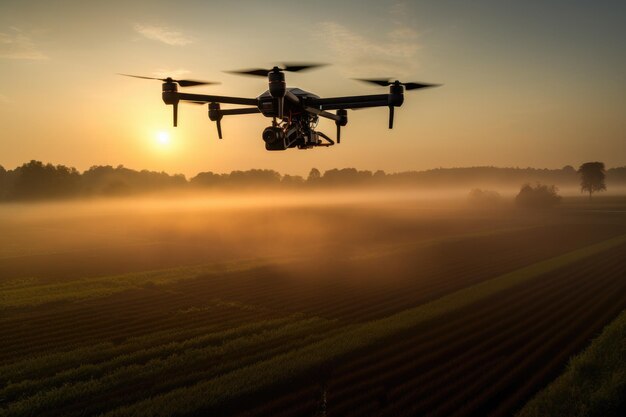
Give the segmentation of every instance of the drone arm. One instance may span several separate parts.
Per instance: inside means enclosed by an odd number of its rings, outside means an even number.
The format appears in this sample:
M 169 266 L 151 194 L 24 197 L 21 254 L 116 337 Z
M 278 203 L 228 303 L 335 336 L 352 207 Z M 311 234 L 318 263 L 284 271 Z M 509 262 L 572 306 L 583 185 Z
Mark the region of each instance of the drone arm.
M 258 100 L 255 98 L 250 98 L 234 97 L 222 96 L 206 95 L 202 94 L 180 93 L 172 93 L 177 95 L 178 100 L 201 102 L 205 102 L 209 103 L 211 102 L 227 104 L 232 104 L 249 105 L 258 106 Z
M 305 105 L 304 110 L 310 113 L 315 114 L 321 117 L 327 118 L 336 121 L 340 121 L 341 117 L 335 114 L 326 111 L 311 107 L 306 106 Z
M 390 95 L 386 94 L 382 94 L 380 95 L 348 96 L 344 97 L 324 98 L 306 98 L 305 105 L 318 108 L 325 110 L 349 109 L 356 108 L 390 106 Z
M 211 102 L 208 106 L 209 111 L 208 112 L 209 119 L 216 122 L 216 125 L 219 139 L 222 139 L 222 135 L 221 120 L 225 115 L 238 115 L 260 113 L 260 110 L 256 107 L 248 108 L 228 109 L 222 110 L 220 107 L 220 103 L 216 102 Z
M 256 107 L 252 108 L 248 108 L 230 109 L 220 110 L 221 115 L 225 116 L 232 115 L 238 115 L 251 114 L 260 113 L 261 111 Z

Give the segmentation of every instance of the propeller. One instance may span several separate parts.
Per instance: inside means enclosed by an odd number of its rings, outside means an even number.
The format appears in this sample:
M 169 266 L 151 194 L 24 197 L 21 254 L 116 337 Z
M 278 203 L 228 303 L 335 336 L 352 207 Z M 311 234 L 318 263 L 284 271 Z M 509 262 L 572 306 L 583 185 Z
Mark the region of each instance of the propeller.
M 303 63 L 294 63 L 288 64 L 284 63 L 280 66 L 275 66 L 269 69 L 252 69 L 233 71 L 225 71 L 228 73 L 246 75 L 257 76 L 261 76 L 266 77 L 270 72 L 275 71 L 297 72 L 320 67 L 327 65 L 328 64 L 312 63 L 305 64 Z
M 157 80 L 165 82 L 163 86 L 164 102 L 173 106 L 173 124 L 176 128 L 178 117 L 178 99 L 167 101 L 164 94 L 175 93 L 177 89 L 176 84 L 177 84 L 181 87 L 188 87 L 204 85 L 220 84 L 217 82 L 191 80 L 177 80 L 170 77 L 162 78 L 151 77 L 127 74 L 118 73 L 118 75 L 142 79 Z
M 164 78 L 160 78 L 141 76 L 136 75 L 124 74 L 119 73 L 119 75 L 130 77 L 143 79 L 158 80 L 165 82 L 172 82 L 176 83 L 182 87 L 189 87 L 203 85 L 210 85 L 221 84 L 218 82 L 201 81 L 193 80 L 177 80 L 170 77 Z
M 354 79 L 356 80 L 385 87 L 391 86 L 390 91 L 390 95 L 399 94 L 403 93 L 402 85 L 406 91 L 440 86 L 441 84 L 424 83 L 414 82 L 409 82 L 405 83 L 397 80 L 393 81 L 388 79 Z M 394 105 L 390 103 L 389 108 L 389 129 L 392 129 L 394 124 Z
M 424 83 L 412 82 L 407 82 L 407 83 L 396 81 L 392 81 L 388 79 L 354 79 L 356 80 L 369 83 L 374 84 L 381 86 L 389 86 L 393 85 L 397 83 L 399 85 L 403 85 L 407 91 L 418 89 L 441 86 L 441 84 Z

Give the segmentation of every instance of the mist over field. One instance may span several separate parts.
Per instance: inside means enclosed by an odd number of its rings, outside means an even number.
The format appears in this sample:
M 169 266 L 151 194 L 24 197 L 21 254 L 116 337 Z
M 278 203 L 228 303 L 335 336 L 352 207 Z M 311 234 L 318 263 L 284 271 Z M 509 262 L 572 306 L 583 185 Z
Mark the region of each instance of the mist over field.
M 450 229 L 459 223 L 469 223 L 469 213 L 474 209 L 467 201 L 467 194 L 460 192 L 434 192 L 391 190 L 356 190 L 343 189 L 327 191 L 251 191 L 178 193 L 162 196 L 84 199 L 65 201 L 33 203 L 7 203 L 0 205 L 0 222 L 3 232 L 0 238 L 0 258 L 51 255 L 27 265 L 26 270 L 34 268 L 51 272 L 54 268 L 54 257 L 80 258 L 79 253 L 87 257 L 88 262 L 76 261 L 65 273 L 80 277 L 78 264 L 90 264 L 101 258 L 114 257 L 114 263 L 103 261 L 91 266 L 95 273 L 102 274 L 119 263 L 125 266 L 153 268 L 183 264 L 267 257 L 291 259 L 297 256 L 311 259 L 349 256 L 376 246 L 390 245 L 429 236 L 434 228 Z M 18 274 L 29 275 L 26 271 L 14 270 Z M 492 213 L 477 217 L 494 217 Z M 450 219 L 451 213 L 459 213 Z
M 140 196 L 96 197 L 0 204 L 0 333 L 10 336 L 0 350 L 0 415 L 26 416 L 45 411 L 47 415 L 173 415 L 186 408 L 184 415 L 219 412 L 225 415 L 312 415 L 327 406 L 330 415 L 347 416 L 357 401 L 372 412 L 405 413 L 417 390 L 434 399 L 446 391 L 426 394 L 439 383 L 452 384 L 484 369 L 501 369 L 485 376 L 491 394 L 479 395 L 476 406 L 496 410 L 502 397 L 511 398 L 507 413 L 522 406 L 532 396 L 523 376 L 506 371 L 520 356 L 529 359 L 543 387 L 573 353 L 578 351 L 626 306 L 623 250 L 626 233 L 626 199 L 611 195 L 564 197 L 557 204 L 533 209 L 517 205 L 514 187 L 487 190 L 359 187 L 294 189 L 172 190 Z M 508 356 L 495 353 L 505 348 L 501 337 L 517 327 Z M 425 365 L 434 376 L 416 384 L 403 375 L 418 375 Z M 478 394 L 469 386 L 458 390 L 457 406 Z M 541 315 L 560 332 L 541 330 Z M 558 345 L 561 359 L 556 363 L 550 346 Z

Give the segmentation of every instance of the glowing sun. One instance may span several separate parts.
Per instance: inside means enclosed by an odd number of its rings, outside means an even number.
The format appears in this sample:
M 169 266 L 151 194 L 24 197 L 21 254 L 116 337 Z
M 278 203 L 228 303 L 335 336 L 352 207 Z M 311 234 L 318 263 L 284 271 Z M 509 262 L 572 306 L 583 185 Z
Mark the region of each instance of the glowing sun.
M 156 135 L 156 140 L 159 144 L 164 145 L 166 145 L 170 143 L 170 135 L 168 132 L 164 131 L 158 131 Z

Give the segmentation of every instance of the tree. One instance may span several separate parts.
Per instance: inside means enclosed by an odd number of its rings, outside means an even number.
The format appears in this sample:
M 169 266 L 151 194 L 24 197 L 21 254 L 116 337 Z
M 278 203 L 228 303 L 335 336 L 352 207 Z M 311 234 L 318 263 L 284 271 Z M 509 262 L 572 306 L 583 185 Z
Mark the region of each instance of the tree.
M 581 192 L 589 192 L 589 199 L 591 199 L 593 192 L 597 192 L 606 190 L 605 179 L 605 167 L 603 162 L 588 162 L 583 164 L 579 167 L 578 172 L 581 176 Z
M 296 186 L 300 185 L 304 183 L 304 178 L 300 176 L 296 175 L 290 175 L 286 174 L 282 177 L 281 184 L 288 186 Z
M 321 175 L 320 171 L 316 168 L 312 168 L 308 176 L 307 181 L 311 183 L 319 181 L 321 177 Z
M 34 199 L 63 197 L 75 195 L 79 192 L 81 175 L 75 168 L 60 165 L 44 164 L 40 161 L 32 160 L 15 169 L 15 179 L 12 192 L 12 197 L 19 199 Z
M 534 187 L 528 184 L 523 185 L 519 193 L 516 197 L 515 201 L 518 206 L 525 208 L 545 208 L 553 206 L 560 202 L 561 198 L 558 194 L 558 188 L 553 185 L 549 186 L 538 183 Z

